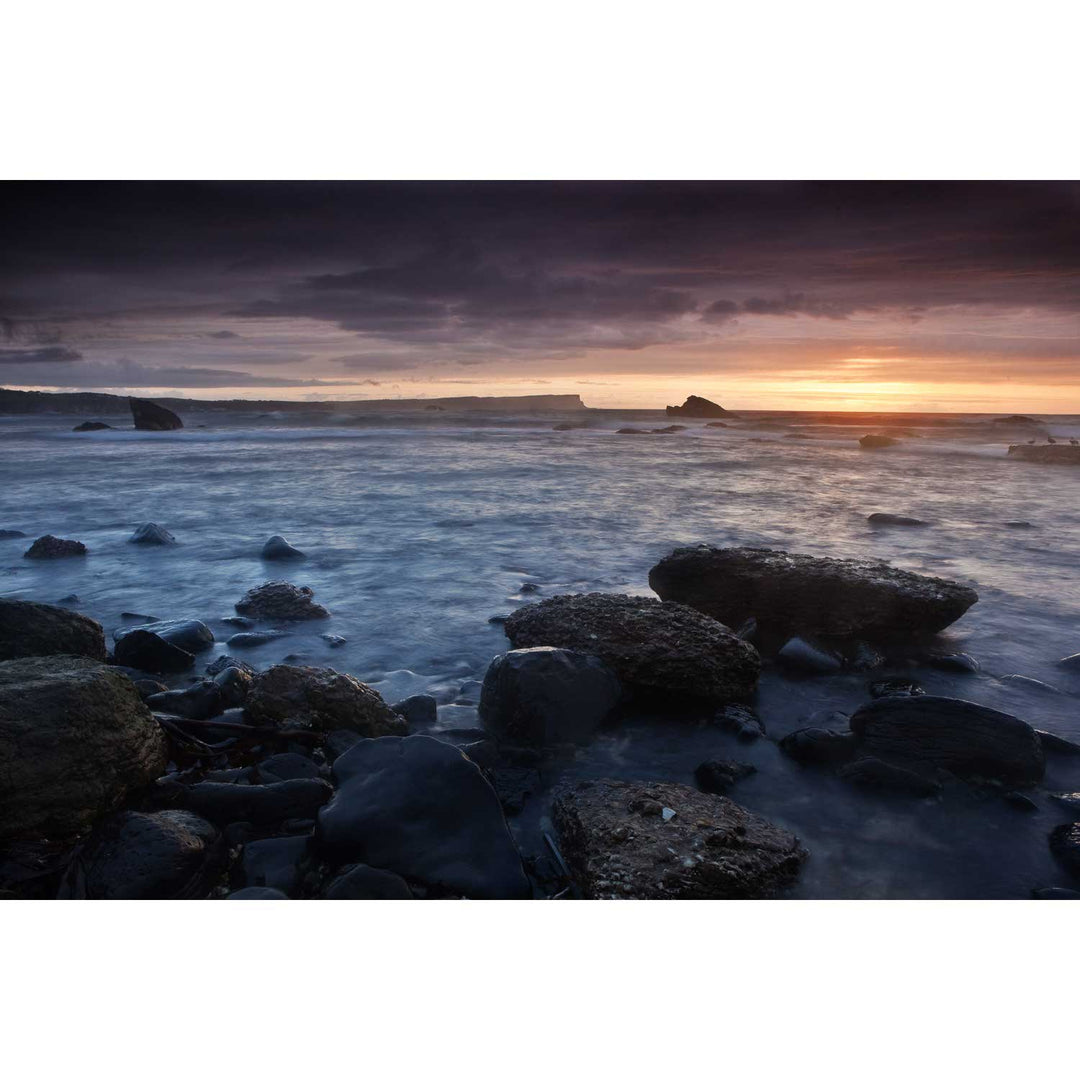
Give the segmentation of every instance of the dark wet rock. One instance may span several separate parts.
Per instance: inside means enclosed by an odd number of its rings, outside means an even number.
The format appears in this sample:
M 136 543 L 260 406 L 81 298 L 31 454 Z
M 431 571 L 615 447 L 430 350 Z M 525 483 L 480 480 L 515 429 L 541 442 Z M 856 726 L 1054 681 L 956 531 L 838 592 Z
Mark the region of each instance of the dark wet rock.
M 837 775 L 849 782 L 861 787 L 924 796 L 934 795 L 940 792 L 941 784 L 933 779 L 907 768 L 886 762 L 874 757 L 861 757 L 841 767 Z
M 1080 811 L 1080 792 L 1073 792 L 1071 793 L 1052 793 L 1049 797 L 1071 811 Z
M 48 534 L 36 539 L 28 550 L 24 553 L 24 557 L 34 559 L 49 559 L 76 556 L 85 556 L 87 552 L 86 546 L 78 541 L 59 538 Z
M 1057 663 L 1059 666 L 1071 671 L 1080 672 L 1080 653 L 1075 653 L 1060 659 Z
M 664 427 L 651 429 L 651 432 L 655 434 L 670 434 L 679 432 L 686 429 L 684 425 L 669 425 Z
M 650 598 L 595 593 L 582 595 L 560 595 L 514 611 L 504 628 L 515 650 L 548 645 L 600 657 L 625 684 L 650 691 L 721 701 L 733 701 L 747 696 L 755 688 L 761 663 L 756 650 L 719 623 L 681 604 L 661 603 Z
M 777 653 L 777 659 L 784 667 L 797 672 L 810 675 L 824 675 L 838 673 L 843 667 L 842 659 L 835 654 L 811 643 L 800 637 L 791 637 Z
M 212 680 L 204 680 L 184 689 L 168 690 L 155 694 L 147 699 L 146 703 L 153 711 L 198 720 L 210 719 L 221 714 L 226 707 L 219 686 Z
M 1005 527 L 1013 529 L 1031 529 L 1036 527 L 1030 522 L 1022 520 L 1007 520 L 1002 523 Z
M 398 875 L 385 870 L 378 869 L 362 864 L 347 869 L 330 883 L 323 894 L 326 900 L 410 900 L 414 897 L 405 880 Z
M 319 766 L 311 759 L 295 752 L 286 752 L 273 755 L 259 762 L 253 770 L 253 780 L 264 784 L 296 779 L 318 779 L 322 775 Z
M 70 897 L 107 900 L 200 899 L 208 894 L 222 866 L 223 852 L 218 829 L 194 814 L 180 810 L 166 810 L 153 813 L 126 812 L 113 816 L 98 829 L 78 857 L 72 875 Z
M 508 613 L 503 614 L 497 614 L 488 618 L 487 622 L 492 625 L 504 625 L 509 617 Z
M 561 432 L 572 430 L 580 426 L 570 423 L 560 423 L 553 426 L 552 430 Z
M 294 779 L 275 783 L 247 785 L 228 783 L 200 782 L 187 787 L 180 793 L 183 807 L 219 825 L 242 821 L 258 825 L 276 824 L 291 819 L 312 819 L 332 795 L 332 787 L 323 779 Z
M 86 421 L 73 427 L 71 431 L 78 432 L 89 432 L 103 430 L 114 430 L 112 426 L 104 422 L 90 421 Z
M 1047 731 L 1036 729 L 1036 733 L 1045 752 L 1051 754 L 1066 756 L 1080 756 L 1080 744 Z
M 24 538 L 28 535 L 26 533 L 18 530 L 4 529 L 0 529 L 0 540 L 11 539 Z
M 506 816 L 514 816 L 522 812 L 526 803 L 542 785 L 542 777 L 537 767 L 540 761 L 540 752 L 532 748 L 503 743 L 487 737 L 483 731 L 466 729 L 458 732 L 441 731 L 438 736 L 448 742 L 453 742 L 474 762 L 478 765 L 494 788 Z M 463 740 L 457 743 L 458 735 Z M 470 741 L 463 741 L 470 736 Z
M 1080 447 L 1063 443 L 1030 445 L 1026 444 L 1009 445 L 1008 456 L 1014 457 L 1024 461 L 1036 463 L 1080 466 Z
M 253 676 L 248 670 L 236 665 L 227 665 L 213 676 L 213 681 L 217 688 L 220 698 L 222 708 L 235 708 L 244 705 L 252 684 Z
M 79 602 L 79 598 L 77 594 L 72 593 L 60 598 L 56 602 L 57 604 L 68 605 L 72 605 Z
M 113 634 L 114 641 L 118 643 L 125 637 L 137 631 L 146 631 L 155 635 L 162 640 L 190 653 L 196 653 L 210 648 L 215 640 L 213 633 L 205 623 L 197 620 L 163 620 L 136 626 L 118 628 Z
M 388 706 L 379 693 L 353 677 L 328 668 L 299 667 L 281 664 L 255 676 L 245 704 L 245 716 L 255 723 L 299 725 L 326 732 L 342 728 L 354 730 L 366 737 L 404 734 L 407 728 L 406 721 Z
M 796 634 L 841 638 L 861 637 L 872 641 L 936 633 L 955 621 L 979 598 L 974 589 L 944 579 L 924 576 L 866 560 L 822 558 L 767 549 L 745 548 L 720 548 L 704 545 L 676 549 L 650 570 L 649 584 L 663 600 L 683 603 L 726 624 L 738 625 L 753 615 L 764 633 L 785 637 Z
M 289 900 L 289 896 L 277 889 L 254 886 L 237 890 L 229 894 L 225 899 L 229 900 Z
M 916 697 L 883 697 L 861 707 L 851 716 L 851 728 L 859 740 L 859 753 L 925 771 L 940 767 L 962 777 L 984 777 L 1023 785 L 1041 780 L 1045 766 L 1042 746 L 1032 726 L 1014 716 L 964 700 L 925 695 Z
M 916 527 L 929 526 L 929 522 L 917 518 L 879 512 L 870 514 L 866 519 L 870 524 L 876 526 L 893 526 Z
M 539 585 L 533 582 L 525 582 L 520 587 L 519 591 L 523 594 L 531 594 L 539 591 L 540 587 Z
M 229 647 L 245 649 L 258 647 L 290 635 L 286 632 L 275 630 L 264 630 L 260 631 L 244 631 L 230 636 L 226 643 Z
M 0 841 L 21 838 L 66 838 L 82 831 L 121 802 L 126 795 L 152 783 L 165 769 L 167 758 L 165 738 L 129 678 L 107 666 L 85 658 L 60 656 L 15 659 L 0 664 Z
M 146 678 L 134 678 L 133 682 L 141 697 L 145 702 L 149 697 L 166 692 L 168 688 L 166 685 L 152 679 Z
M 437 702 L 434 696 L 427 694 L 415 694 L 391 705 L 392 710 L 402 716 L 410 726 L 419 726 L 436 723 L 437 715 Z
M 616 430 L 615 434 L 628 435 L 644 435 L 651 434 L 651 432 L 645 429 L 630 427 L 624 427 Z
M 870 671 L 885 666 L 886 658 L 882 653 L 867 642 L 857 642 L 848 659 L 848 666 L 855 671 Z
M 306 836 L 283 836 L 252 841 L 244 845 L 236 884 L 242 887 L 264 887 L 277 890 L 292 899 L 299 895 L 304 876 L 310 864 L 310 838 Z
M 163 621 L 153 616 L 127 611 L 120 612 L 120 618 L 128 622 L 132 622 L 144 625 Z
M 305 586 L 299 587 L 283 581 L 272 581 L 253 588 L 235 605 L 238 613 L 260 619 L 292 621 L 327 618 L 330 613 L 322 606 L 314 602 L 312 588 Z
M 867 434 L 859 439 L 859 444 L 862 449 L 878 449 L 890 447 L 899 444 L 901 440 L 888 436 L 873 434 Z
M 264 545 L 261 552 L 261 559 L 274 561 L 285 560 L 298 560 L 307 558 L 306 554 L 294 547 L 281 535 L 274 535 L 269 538 Z
M 849 731 L 841 731 L 817 727 L 805 727 L 792 732 L 779 741 L 780 749 L 795 760 L 804 764 L 823 765 L 839 765 L 849 761 L 854 757 L 856 750 L 856 737 Z
M 424 736 L 362 740 L 334 762 L 333 773 L 338 792 L 319 815 L 315 839 L 322 855 L 338 865 L 355 862 L 390 871 L 446 893 L 479 899 L 528 898 L 532 892 L 494 791 L 475 763 L 450 744 Z
M 991 419 L 990 423 L 998 425 L 1009 426 L 1017 426 L 1040 427 L 1044 426 L 1042 422 L 1027 416 L 1014 414 L 1008 416 L 995 418 Z
M 695 770 L 694 776 L 698 786 L 702 791 L 713 794 L 723 794 L 741 780 L 755 773 L 757 768 L 751 764 L 728 760 L 711 760 L 700 763 Z
M 1002 794 L 1002 800 L 1015 809 L 1025 812 L 1036 812 L 1038 809 L 1038 804 L 1028 796 L 1019 791 L 1011 790 Z
M 1051 852 L 1060 865 L 1076 878 L 1080 879 L 1080 821 L 1061 825 L 1052 830 L 1049 837 L 1049 843 Z
M 1010 688 L 1030 691 L 1046 696 L 1063 696 L 1064 692 L 1056 687 L 1037 679 L 1017 674 L 1004 675 L 999 679 L 1000 683 Z
M 336 729 L 326 734 L 323 745 L 327 760 L 334 761 L 358 742 L 365 737 L 354 731 L 346 729 Z
M 740 639 L 752 642 L 756 636 L 758 628 L 757 619 L 751 616 L 744 621 L 736 630 L 736 634 Z
M 1048 888 L 1037 888 L 1032 890 L 1032 898 L 1038 900 L 1080 900 L 1080 891 L 1073 890 L 1059 887 L 1050 887 Z
M 486 728 L 507 741 L 541 745 L 568 742 L 587 742 L 611 715 L 621 699 L 622 691 L 619 681 L 605 662 L 596 657 L 564 649 L 541 646 L 510 651 L 493 659 L 485 675 L 479 706 L 479 718 Z
M 151 673 L 175 673 L 190 669 L 194 664 L 194 654 L 166 641 L 155 633 L 139 628 L 133 628 L 116 642 L 114 653 L 117 663 Z
M 654 782 L 630 782 L 606 779 L 578 781 L 556 791 L 552 813 L 560 849 L 577 886 L 588 899 L 745 899 L 769 897 L 793 883 L 807 854 L 795 836 L 722 796 L 703 793 L 684 785 Z
M 251 629 L 256 625 L 256 621 L 247 617 L 234 615 L 221 618 L 221 622 L 227 625 L 241 628 L 242 629 Z
M 104 632 L 100 624 L 84 615 L 56 606 L 0 597 L 0 661 L 22 657 L 67 654 L 103 661 L 106 656 Z
M 966 653 L 928 656 L 925 660 L 926 664 L 939 670 L 961 674 L 973 674 L 979 672 L 980 664 L 974 657 Z
M 710 428 L 725 428 L 729 426 L 726 423 L 720 422 L 710 422 L 705 425 L 705 427 Z
M 695 395 L 689 395 L 682 406 L 666 406 L 666 412 L 667 416 L 679 416 L 691 418 L 710 419 L 720 417 L 727 414 L 726 410 L 720 405 L 708 399 Z
M 162 527 L 154 523 L 144 523 L 137 528 L 127 542 L 134 544 L 168 546 L 176 545 L 177 541 L 173 535 Z
M 718 726 L 733 733 L 740 741 L 749 742 L 766 737 L 765 727 L 759 716 L 749 707 L 737 704 L 729 704 L 718 710 L 714 717 L 714 723 Z
M 319 636 L 325 642 L 332 648 L 339 648 L 347 644 L 347 639 L 339 635 L 326 633 Z
M 226 654 L 216 658 L 206 667 L 206 676 L 215 677 L 223 672 L 226 668 L 235 667 L 253 676 L 257 673 L 255 668 L 243 661 Z
M 904 679 L 886 679 L 872 682 L 869 686 L 870 697 L 877 698 L 896 696 L 919 696 L 924 694 L 925 690 L 916 682 Z
M 134 426 L 137 430 L 158 431 L 166 431 L 182 429 L 183 424 L 180 418 L 172 411 L 149 400 L 130 397 L 128 399 L 134 422 Z

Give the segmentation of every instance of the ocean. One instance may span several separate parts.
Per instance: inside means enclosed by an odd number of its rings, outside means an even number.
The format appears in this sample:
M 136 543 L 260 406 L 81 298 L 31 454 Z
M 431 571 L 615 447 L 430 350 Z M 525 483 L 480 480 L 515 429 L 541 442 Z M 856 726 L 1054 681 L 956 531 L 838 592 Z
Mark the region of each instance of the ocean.
M 917 678 L 929 693 L 961 697 L 1016 714 L 1037 727 L 1080 741 L 1080 678 L 1056 666 L 1057 659 L 1080 650 L 1080 469 L 1008 459 L 1007 445 L 1033 436 L 975 416 L 910 415 L 884 428 L 879 420 L 794 413 L 741 413 L 719 428 L 654 412 L 592 410 L 567 416 L 341 416 L 190 414 L 181 432 L 70 431 L 84 417 L 0 417 L 0 528 L 82 540 L 87 558 L 38 562 L 21 557 L 31 539 L 0 539 L 0 595 L 53 603 L 74 594 L 71 606 L 102 622 L 110 638 L 124 611 L 206 621 L 219 640 L 196 667 L 225 651 L 233 605 L 252 586 L 278 578 L 309 585 L 333 617 L 238 655 L 261 668 L 284 660 L 335 667 L 373 685 L 389 701 L 426 691 L 440 701 L 438 730 L 475 728 L 479 683 L 492 656 L 508 647 L 496 615 L 560 592 L 609 591 L 648 595 L 647 570 L 675 546 L 699 543 L 766 546 L 810 554 L 881 559 L 897 567 L 955 579 L 977 587 L 980 600 L 937 644 L 978 658 L 981 672 L 961 676 L 918 665 L 883 672 Z M 977 789 L 959 788 L 932 800 L 870 794 L 789 760 L 773 742 L 817 714 L 851 711 L 868 698 L 866 673 L 795 679 L 767 666 L 755 705 L 772 740 L 745 745 L 719 729 L 658 715 L 639 718 L 543 763 L 543 786 L 510 823 L 524 853 L 539 851 L 551 785 L 571 776 L 651 777 L 692 784 L 694 766 L 711 757 L 750 761 L 759 770 L 731 791 L 735 800 L 797 833 L 811 853 L 793 897 L 1027 897 L 1032 887 L 1068 883 L 1048 852 L 1047 833 L 1070 816 L 1046 792 L 1080 789 L 1080 760 L 1049 758 L 1047 780 L 1030 813 Z M 310 556 L 300 563 L 262 563 L 259 549 L 276 532 Z M 151 548 L 126 543 L 135 527 L 151 520 L 176 535 L 177 547 Z M 926 528 L 872 527 L 866 520 L 875 511 L 929 520 Z M 858 436 L 877 430 L 900 433 L 901 444 L 877 452 L 859 449 Z M 1080 437 L 1080 416 L 1039 417 L 1056 438 Z M 1011 673 L 1052 683 L 1060 695 L 1001 683 Z M 662 427 L 674 422 L 687 428 L 671 434 L 618 435 L 618 427 Z M 319 636 L 329 632 L 347 640 L 336 649 Z M 555 432 L 559 419 L 586 426 Z

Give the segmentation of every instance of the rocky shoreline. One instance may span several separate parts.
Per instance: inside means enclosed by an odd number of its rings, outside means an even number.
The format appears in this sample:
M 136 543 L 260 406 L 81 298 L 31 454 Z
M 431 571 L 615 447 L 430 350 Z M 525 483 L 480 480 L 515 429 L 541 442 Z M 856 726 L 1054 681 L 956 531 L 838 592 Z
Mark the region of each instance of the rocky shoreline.
M 676 549 L 653 566 L 648 581 L 659 598 L 601 593 L 556 595 L 516 609 L 504 622 L 509 649 L 494 658 L 479 689 L 479 728 L 438 728 L 435 699 L 421 693 L 392 703 L 350 674 L 286 661 L 263 670 L 231 654 L 310 620 L 317 625 L 334 617 L 308 587 L 269 580 L 236 600 L 228 653 L 202 664 L 216 637 L 206 622 L 194 619 L 152 620 L 131 613 L 108 642 L 102 625 L 64 606 L 0 598 L 0 897 L 113 899 L 764 898 L 788 895 L 812 853 L 793 832 L 738 804 L 738 787 L 755 768 L 731 757 L 701 761 L 691 786 L 659 777 L 567 779 L 550 791 L 550 817 L 525 854 L 508 823 L 535 795 L 554 755 L 621 727 L 642 710 L 660 711 L 672 725 L 708 723 L 732 744 L 772 741 L 753 705 L 760 672 L 774 666 L 798 679 L 863 674 L 868 698 L 853 712 L 800 728 L 776 742 L 776 752 L 876 798 L 934 799 L 960 785 L 1022 811 L 1044 798 L 1075 814 L 1080 795 L 1044 788 L 1047 758 L 1080 767 L 1080 747 L 1018 717 L 974 702 L 926 694 L 915 680 L 882 677 L 901 656 L 963 672 L 979 666 L 970 656 L 937 652 L 933 638 L 979 600 L 971 587 L 862 560 L 820 558 L 774 550 L 701 546 Z M 1061 884 L 1030 883 L 1035 895 L 1080 897 L 1080 824 L 1064 822 L 1044 840 L 1062 872 Z M 168 546 L 175 538 L 148 522 L 131 541 Z M 278 535 L 264 548 L 264 559 L 304 556 Z M 44 537 L 40 558 L 70 557 L 69 542 Z

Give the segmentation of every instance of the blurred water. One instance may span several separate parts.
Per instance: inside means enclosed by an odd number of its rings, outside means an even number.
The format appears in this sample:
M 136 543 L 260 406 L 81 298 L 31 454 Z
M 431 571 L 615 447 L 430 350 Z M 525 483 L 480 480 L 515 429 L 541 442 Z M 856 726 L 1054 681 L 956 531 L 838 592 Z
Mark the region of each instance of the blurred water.
M 437 694 L 442 727 L 474 726 L 477 681 L 506 639 L 488 617 L 556 592 L 598 590 L 648 593 L 647 570 L 675 545 L 701 542 L 774 546 L 814 554 L 879 557 L 896 566 L 975 584 L 981 600 L 947 635 L 949 647 L 974 653 L 984 666 L 976 677 L 915 671 L 928 692 L 953 694 L 1016 713 L 1036 725 L 1080 740 L 1079 682 L 1055 666 L 1057 658 L 1080 650 L 1080 469 L 1022 463 L 1005 457 L 1007 443 L 1025 438 L 977 419 L 908 421 L 911 437 L 883 452 L 862 451 L 856 438 L 875 426 L 838 426 L 804 414 L 745 414 L 719 429 L 692 422 L 678 435 L 614 435 L 616 426 L 663 426 L 662 413 L 588 413 L 588 428 L 555 433 L 552 420 L 424 418 L 424 422 L 193 416 L 182 432 L 70 432 L 78 417 L 0 418 L 0 527 L 80 539 L 91 551 L 86 558 L 41 562 L 21 558 L 30 540 L 0 540 L 0 595 L 54 602 L 74 592 L 78 608 L 114 630 L 122 611 L 204 619 L 222 643 L 234 630 L 220 621 L 249 587 L 276 577 L 310 585 L 334 616 L 243 655 L 261 667 L 290 656 L 348 671 L 380 688 L 389 701 L 423 689 Z M 760 772 L 735 789 L 735 798 L 799 832 L 812 853 L 798 896 L 1023 896 L 1036 884 L 1062 883 L 1045 845 L 1048 829 L 1068 816 L 1039 794 L 1039 812 L 1026 814 L 963 789 L 929 801 L 869 796 L 787 761 L 771 742 L 747 748 L 720 732 L 660 718 L 636 722 L 544 770 L 547 782 L 570 774 L 657 777 L 691 783 L 694 766 L 711 755 L 754 761 Z M 867 675 L 793 682 L 768 670 L 757 703 L 770 734 L 782 736 L 818 708 L 850 710 L 866 698 Z M 262 564 L 258 550 L 272 533 L 281 533 L 311 557 L 299 564 Z M 132 530 L 153 520 L 177 535 L 179 547 L 158 549 L 126 544 Z M 547 806 L 541 797 L 513 824 L 525 849 L 535 848 Z M 932 520 L 927 529 L 870 528 L 865 517 L 876 510 Z M 1055 698 L 999 684 L 1011 672 L 1042 679 L 1068 692 Z M 1080 789 L 1080 776 L 1054 764 L 1046 788 Z M 1047 426 L 1063 438 L 1080 434 L 1080 417 L 1056 417 Z M 335 650 L 319 637 L 327 631 L 349 639 Z

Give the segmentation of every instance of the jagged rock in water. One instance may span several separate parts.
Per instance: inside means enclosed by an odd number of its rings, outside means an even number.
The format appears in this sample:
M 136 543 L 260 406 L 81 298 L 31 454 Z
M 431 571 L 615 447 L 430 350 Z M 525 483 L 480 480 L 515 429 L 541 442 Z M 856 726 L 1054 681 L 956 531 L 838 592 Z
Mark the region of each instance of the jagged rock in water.
M 206 624 L 198 620 L 188 619 L 184 620 L 163 620 L 132 626 L 118 628 L 113 634 L 114 642 L 118 643 L 127 636 L 137 631 L 146 631 L 179 648 L 191 653 L 203 651 L 211 647 L 215 640 L 213 633 Z
M 1080 465 L 1080 447 L 1064 443 L 1031 445 L 1025 444 L 1010 445 L 1008 449 L 1008 456 L 1035 463 L 1069 465 Z
M 305 586 L 299 587 L 284 581 L 272 581 L 250 589 L 235 606 L 239 614 L 266 620 L 295 621 L 328 618 L 330 614 L 326 608 L 314 602 L 312 588 Z
M 929 526 L 928 522 L 917 518 L 879 512 L 870 514 L 867 518 L 868 523 L 875 526 L 894 526 L 917 527 Z
M 794 883 L 806 854 L 797 837 L 722 796 L 706 794 L 681 784 L 603 779 L 579 781 L 562 787 L 555 794 L 552 814 L 561 851 L 576 884 L 588 899 L 751 899 L 768 897 Z
M 183 428 L 183 422 L 174 412 L 149 400 L 129 397 L 128 401 L 133 416 L 134 426 L 137 430 L 158 431 L 169 431 Z
M 666 412 L 667 416 L 678 416 L 692 418 L 710 419 L 720 417 L 727 414 L 727 410 L 715 402 L 696 395 L 689 395 L 682 406 L 666 406 Z
M 73 432 L 90 432 L 102 430 L 113 430 L 112 426 L 104 422 L 90 421 L 86 421 L 72 428 Z
M 854 757 L 856 750 L 856 737 L 849 731 L 840 731 L 816 727 L 808 727 L 795 730 L 780 740 L 780 749 L 795 760 L 805 764 L 824 765 L 838 765 L 849 761 Z
M 493 659 L 485 676 L 479 704 L 479 719 L 489 730 L 511 742 L 542 745 L 567 742 L 587 742 L 599 729 L 617 706 L 622 695 L 621 685 L 607 664 L 597 657 L 558 648 L 541 646 L 507 652 Z
M 757 772 L 756 767 L 751 764 L 728 760 L 712 760 L 703 762 L 696 767 L 694 776 L 699 788 L 703 791 L 712 794 L 724 794 L 739 781 Z
M 349 675 L 327 668 L 303 667 L 281 664 L 256 675 L 252 681 L 245 704 L 245 716 L 254 723 L 299 725 L 326 732 L 342 729 L 352 730 L 366 737 L 406 734 L 406 721 L 389 707 L 377 691 Z
M 738 625 L 753 615 L 763 633 L 778 638 L 800 633 L 835 638 L 864 637 L 875 641 L 934 634 L 957 620 L 979 598 L 974 589 L 952 581 L 912 573 L 867 560 L 823 558 L 774 550 L 742 547 L 724 548 L 703 545 L 676 549 L 651 569 L 648 582 L 663 600 L 685 604 L 728 625 Z
M 20 530 L 5 529 L 0 529 L 0 540 L 24 538 L 28 535 Z
M 273 561 L 298 560 L 307 558 L 306 554 L 294 547 L 281 535 L 274 535 L 269 538 L 264 545 L 261 552 L 261 559 Z
M 146 699 L 147 706 L 154 711 L 197 720 L 210 719 L 221 714 L 226 707 L 219 687 L 213 680 L 203 680 L 191 686 L 183 689 L 168 690 L 154 694 Z
M 605 661 L 624 685 L 721 702 L 741 700 L 754 690 L 761 665 L 756 650 L 718 622 L 682 604 L 662 603 L 650 598 L 593 593 L 581 595 L 561 595 L 513 611 L 504 627 L 514 649 L 551 646 L 596 656 Z
M 733 733 L 741 742 L 750 742 L 766 737 L 765 727 L 759 716 L 749 707 L 738 704 L 729 704 L 718 710 L 714 717 L 714 723 L 718 726 Z
M 162 527 L 154 523 L 144 523 L 137 528 L 129 539 L 128 543 L 149 545 L 168 546 L 176 545 L 177 541 L 174 536 Z
M 133 628 L 116 642 L 114 653 L 117 664 L 152 673 L 177 673 L 188 669 L 194 665 L 194 654 L 163 639 L 153 632 L 139 628 Z
M 214 678 L 228 668 L 234 667 L 240 669 L 253 677 L 257 669 L 243 661 L 226 654 L 216 657 L 206 668 L 206 675 Z
M 315 844 L 324 858 L 337 865 L 361 862 L 445 893 L 477 899 L 528 899 L 531 889 L 495 792 L 476 764 L 450 744 L 424 736 L 361 740 L 333 762 L 336 796 L 319 812 Z
M 900 440 L 894 437 L 876 434 L 867 434 L 859 439 L 859 444 L 862 449 L 878 449 L 885 448 L 899 444 Z
M 112 668 L 84 657 L 57 656 L 22 658 L 0 663 L 0 841 L 24 838 L 68 838 L 84 830 L 117 805 L 129 793 L 151 784 L 164 770 L 168 759 L 165 737 L 128 677 Z
M 0 661 L 30 656 L 63 655 L 81 656 L 100 661 L 106 660 L 105 634 L 100 624 L 84 615 L 56 606 L 0 597 Z
M 1018 784 L 1035 783 L 1043 777 L 1045 756 L 1036 730 L 1017 717 L 964 700 L 925 695 L 916 697 L 883 697 L 862 706 L 851 716 L 850 725 L 858 740 L 859 755 L 877 757 L 924 773 L 941 767 L 958 776 L 990 778 Z
M 844 667 L 841 658 L 829 651 L 797 636 L 789 639 L 777 654 L 777 660 L 785 667 L 800 673 L 810 675 L 825 675 L 838 673 Z
M 410 726 L 415 725 L 434 724 L 437 718 L 437 701 L 434 696 L 427 694 L 416 694 L 408 697 L 391 705 L 392 710 L 402 716 Z
M 49 559 L 76 556 L 85 556 L 87 552 L 86 546 L 81 542 L 68 539 L 62 539 L 48 534 L 36 539 L 28 550 L 24 553 L 24 557 L 34 559 Z
M 127 812 L 116 815 L 103 824 L 77 858 L 78 872 L 72 875 L 67 897 L 105 900 L 200 899 L 207 895 L 221 866 L 224 854 L 217 829 L 196 815 L 181 810 L 167 810 L 154 813 Z
M 871 697 L 876 698 L 895 696 L 920 696 L 926 692 L 918 683 L 903 679 L 876 680 L 870 684 L 869 689 Z
M 1051 852 L 1060 864 L 1074 877 L 1080 879 L 1080 821 L 1057 826 L 1050 834 L 1049 841 Z

